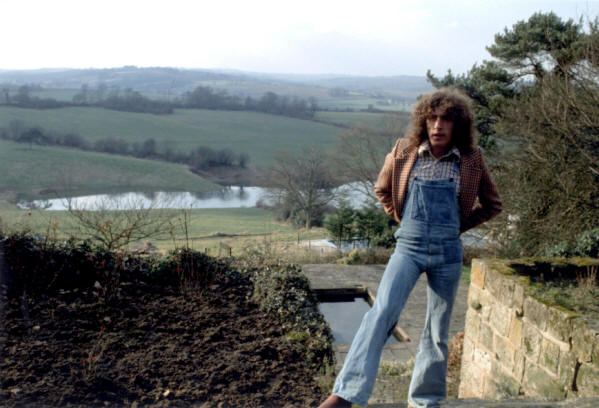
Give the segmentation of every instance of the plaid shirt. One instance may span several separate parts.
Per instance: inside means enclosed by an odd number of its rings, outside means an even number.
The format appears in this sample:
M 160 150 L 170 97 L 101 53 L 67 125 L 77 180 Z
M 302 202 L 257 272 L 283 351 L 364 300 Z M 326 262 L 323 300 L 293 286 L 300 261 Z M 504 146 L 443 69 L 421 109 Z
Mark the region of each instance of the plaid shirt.
M 460 231 L 464 232 L 486 221 L 500 213 L 502 209 L 502 204 L 491 175 L 483 159 L 480 148 L 476 147 L 467 152 L 462 152 L 459 162 L 459 176 L 460 190 L 458 196 L 458 202 L 460 209 Z M 418 155 L 417 149 L 410 146 L 407 139 L 403 138 L 398 140 L 391 153 L 387 155 L 374 188 L 375 193 L 387 214 L 399 221 L 407 194 L 407 187 L 409 179 Z
M 456 181 L 456 194 L 459 193 L 460 182 L 459 181 L 460 173 L 459 169 L 460 153 L 458 149 L 454 146 L 451 150 L 441 157 L 437 158 L 432 154 L 429 141 L 424 141 L 419 147 L 416 161 L 410 174 L 409 183 L 416 177 L 427 180 L 448 179 L 452 179 Z

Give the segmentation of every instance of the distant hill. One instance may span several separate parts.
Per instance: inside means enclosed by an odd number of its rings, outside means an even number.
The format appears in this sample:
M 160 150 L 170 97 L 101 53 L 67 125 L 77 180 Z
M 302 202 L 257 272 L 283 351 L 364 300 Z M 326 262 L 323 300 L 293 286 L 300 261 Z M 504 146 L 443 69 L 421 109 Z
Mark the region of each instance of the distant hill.
M 94 89 L 100 84 L 104 84 L 109 88 L 117 87 L 122 89 L 131 88 L 139 92 L 163 94 L 172 93 L 176 94 L 193 89 L 200 81 L 233 80 L 238 79 L 233 75 L 203 70 L 186 70 L 166 67 L 146 68 L 138 68 L 134 66 L 126 66 L 121 68 L 94 69 L 48 69 L 30 70 L 0 71 L 0 83 L 14 85 L 38 84 L 44 88 L 71 89 L 79 89 L 83 83 Z
M 211 86 L 217 89 L 225 89 L 231 94 L 243 96 L 259 96 L 269 91 L 284 95 L 293 95 L 303 97 L 313 96 L 319 98 L 329 95 L 329 90 L 337 88 L 382 96 L 393 96 L 413 100 L 420 94 L 433 89 L 424 76 L 407 76 L 403 75 L 383 77 L 354 76 L 330 74 L 274 74 L 227 70 L 185 69 L 166 67 L 139 68 L 134 66 L 126 66 L 119 68 L 91 69 L 72 69 L 0 70 L 0 86 L 15 86 L 35 84 L 47 89 L 79 89 L 83 83 L 94 89 L 102 83 L 109 88 L 130 88 L 143 93 L 150 94 L 177 95 L 191 90 L 200 85 Z

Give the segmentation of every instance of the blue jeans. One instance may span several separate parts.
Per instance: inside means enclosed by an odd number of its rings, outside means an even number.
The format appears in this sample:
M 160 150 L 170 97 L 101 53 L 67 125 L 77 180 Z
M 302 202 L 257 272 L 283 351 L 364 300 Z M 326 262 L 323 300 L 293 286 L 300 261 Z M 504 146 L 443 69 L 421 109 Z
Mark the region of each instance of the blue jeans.
M 427 275 L 428 287 L 427 317 L 420 342 L 408 395 L 408 402 L 414 407 L 437 407 L 446 394 L 447 346 L 451 313 L 461 274 L 462 262 L 461 243 L 459 239 L 459 213 L 454 181 L 448 180 L 423 180 L 416 178 L 410 183 L 408 199 L 403 210 L 401 226 L 396 233 L 397 243 L 395 251 L 389 260 L 381 280 L 374 305 L 364 317 L 347 355 L 343 367 L 336 380 L 333 393 L 353 403 L 365 406 L 372 392 L 383 346 L 395 327 L 401 312 L 417 280 L 424 271 Z

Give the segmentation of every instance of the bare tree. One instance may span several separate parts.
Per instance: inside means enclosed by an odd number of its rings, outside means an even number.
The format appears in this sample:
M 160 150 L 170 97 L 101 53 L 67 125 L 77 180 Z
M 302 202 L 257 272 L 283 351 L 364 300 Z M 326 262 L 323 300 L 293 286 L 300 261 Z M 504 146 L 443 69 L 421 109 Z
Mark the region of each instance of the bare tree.
M 390 152 L 397 139 L 403 135 L 409 122 L 409 114 L 388 114 L 383 117 L 382 128 L 376 129 L 363 124 L 358 125 L 340 135 L 335 161 L 342 178 L 361 193 L 370 198 L 374 202 L 378 201 L 373 191 L 378 174 L 384 161 L 385 155 Z
M 158 203 L 154 198 L 148 204 L 145 200 L 121 198 L 105 198 L 94 204 L 87 205 L 74 199 L 68 199 L 68 211 L 80 228 L 83 234 L 95 241 L 108 250 L 115 250 L 125 247 L 133 242 L 155 236 L 168 231 L 169 223 L 174 213 L 162 208 L 158 208 Z
M 279 209 L 285 219 L 290 219 L 297 224 L 310 228 L 321 221 L 326 207 L 335 197 L 335 181 L 331 169 L 331 158 L 316 148 L 305 149 L 299 154 L 293 154 L 289 152 L 279 152 L 276 157 L 276 163 L 269 168 L 267 175 L 267 183 L 271 187 L 269 197 Z

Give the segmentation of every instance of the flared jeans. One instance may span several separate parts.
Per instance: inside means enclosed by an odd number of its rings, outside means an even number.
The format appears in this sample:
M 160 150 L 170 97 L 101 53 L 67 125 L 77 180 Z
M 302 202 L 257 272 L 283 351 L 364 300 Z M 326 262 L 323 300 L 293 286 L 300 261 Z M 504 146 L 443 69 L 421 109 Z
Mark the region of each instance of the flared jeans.
M 390 258 L 380 282 L 375 302 L 369 312 L 365 314 L 360 327 L 353 340 L 342 369 L 336 380 L 333 393 L 355 404 L 365 406 L 372 392 L 384 344 L 393 331 L 410 293 L 422 273 L 426 273 L 428 282 L 427 295 L 427 311 L 424 329 L 420 341 L 408 394 L 408 403 L 416 408 L 439 406 L 439 401 L 445 398 L 449 330 L 451 314 L 460 278 L 462 266 L 462 250 L 459 235 L 459 210 L 457 200 L 455 183 L 452 179 L 426 180 L 415 178 L 410 184 L 400 226 L 395 235 L 397 241 L 395 250 Z

